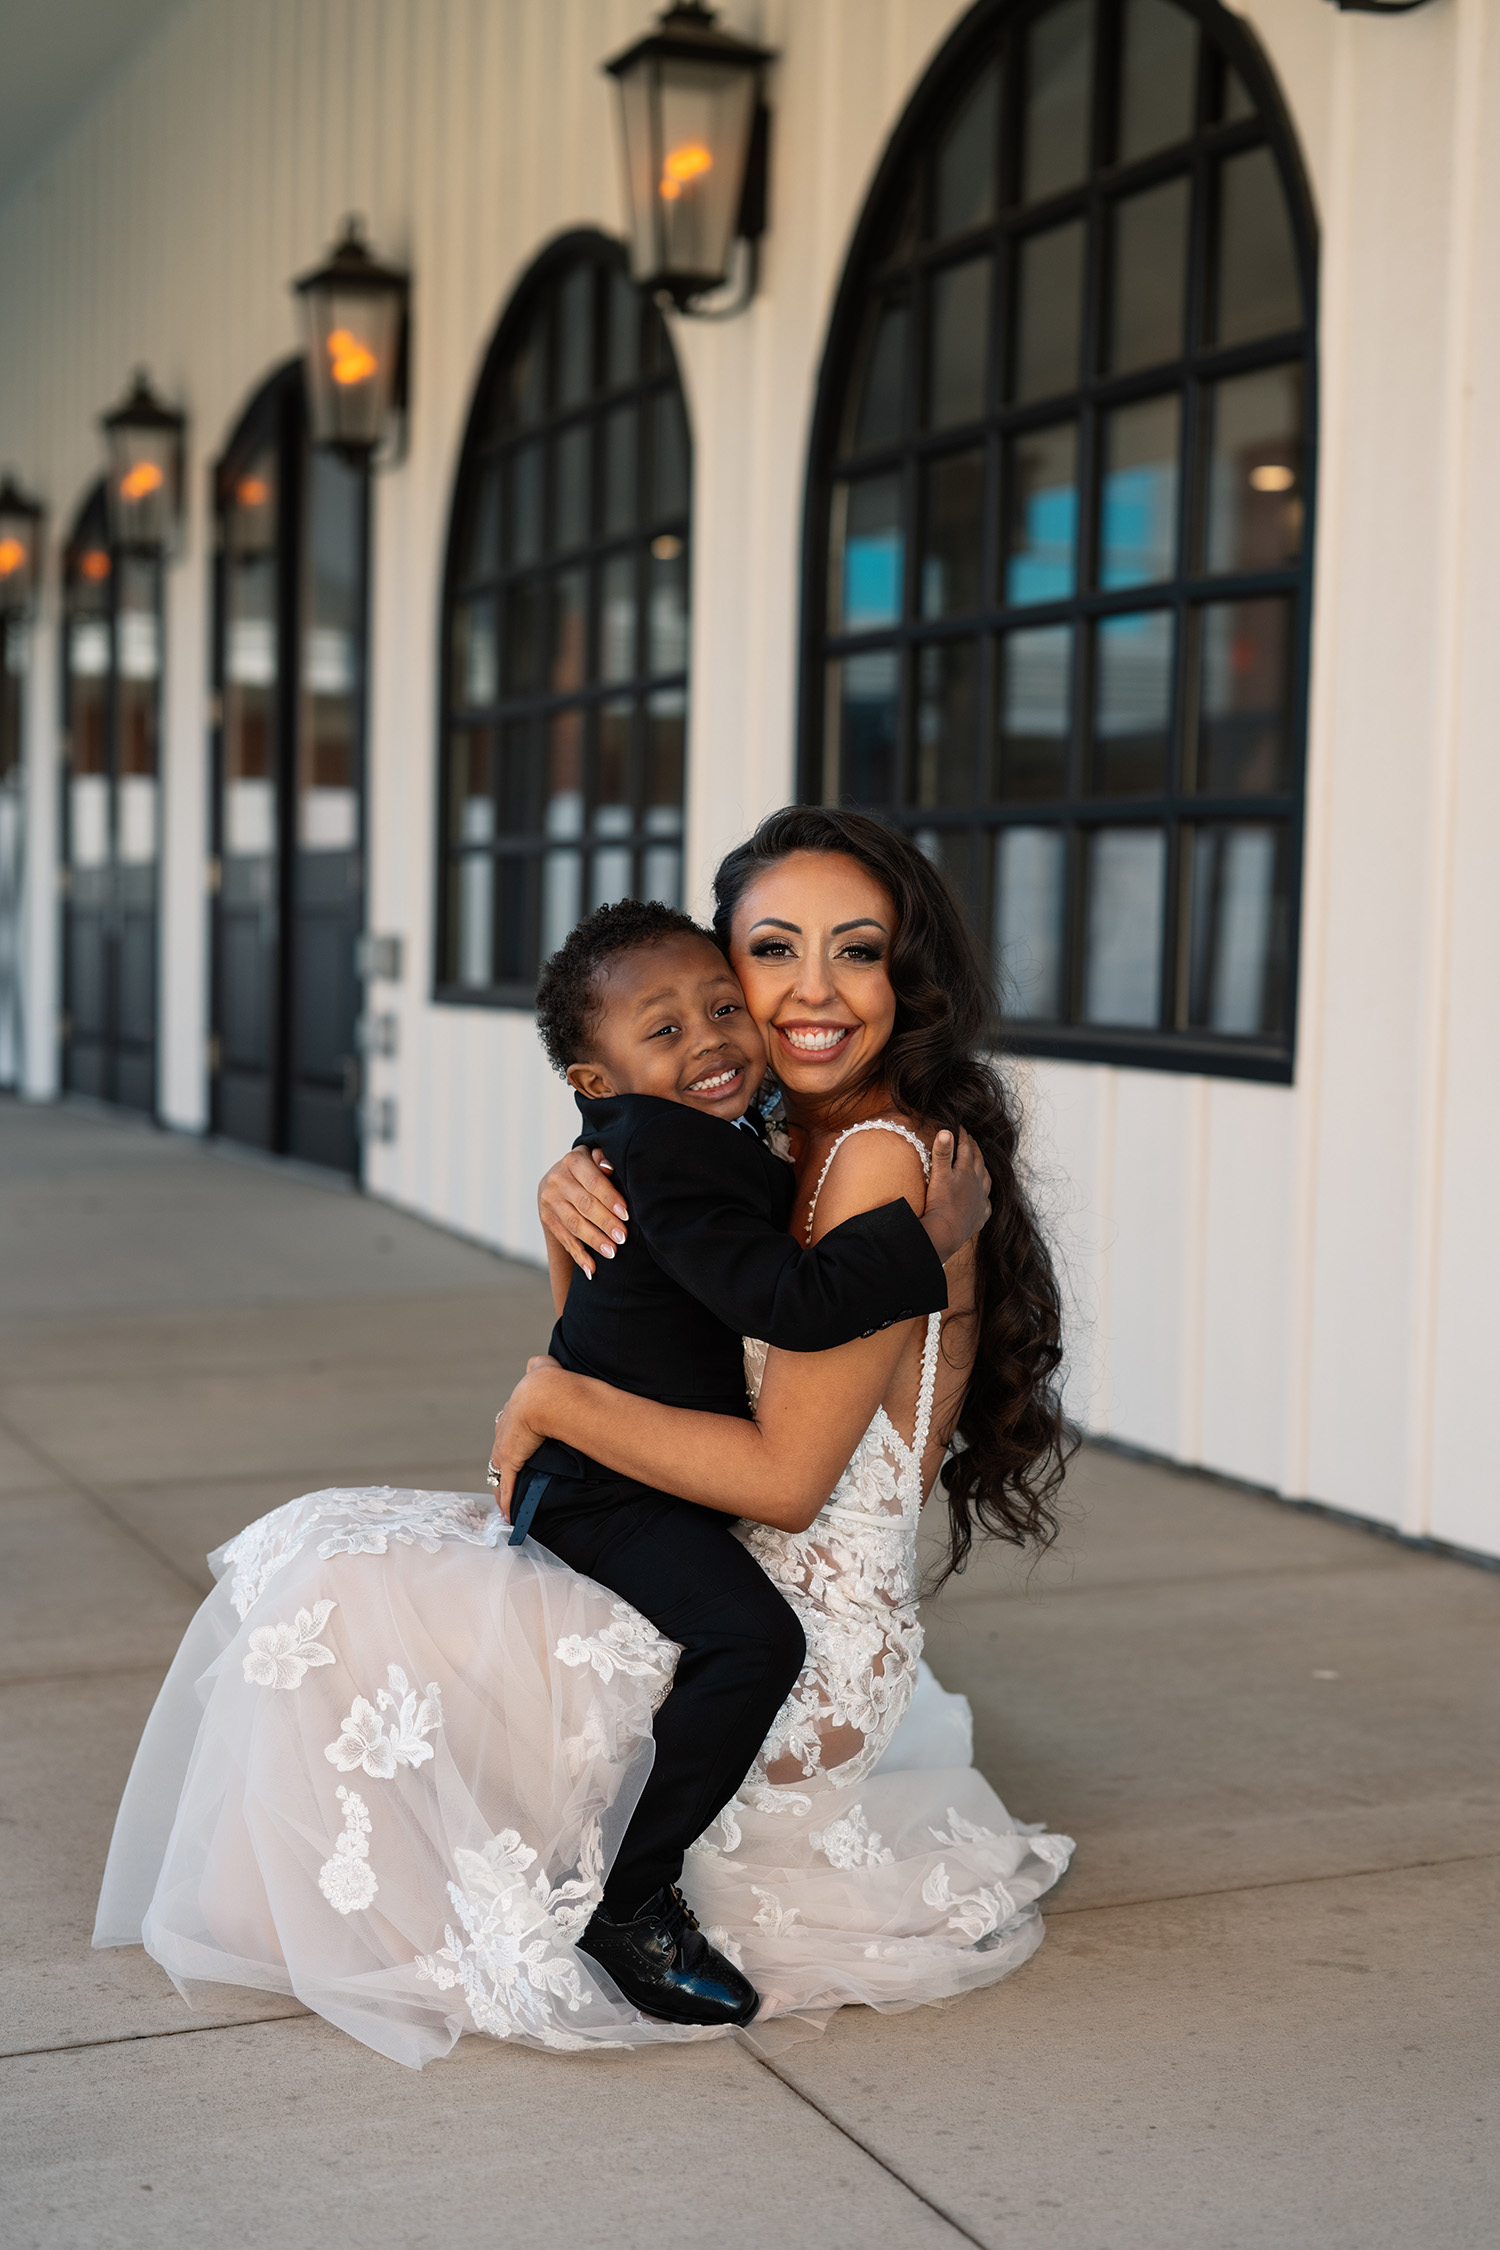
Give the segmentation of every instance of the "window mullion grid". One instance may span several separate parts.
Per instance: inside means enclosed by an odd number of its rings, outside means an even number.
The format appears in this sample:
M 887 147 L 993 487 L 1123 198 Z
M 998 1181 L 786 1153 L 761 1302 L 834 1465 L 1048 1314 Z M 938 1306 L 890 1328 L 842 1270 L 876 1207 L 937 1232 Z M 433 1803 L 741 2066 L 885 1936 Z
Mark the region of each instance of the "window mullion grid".
M 1121 0 L 1095 0 L 1093 81 L 1090 124 L 1091 180 L 1099 180 L 1111 167 L 1115 152 L 1116 126 L 1119 114 L 1118 87 L 1123 44 L 1123 28 L 1121 22 Z
M 972 850 L 987 854 L 977 889 L 988 912 L 998 834 L 1038 821 L 1062 827 L 1065 839 L 1064 1024 L 1082 1016 L 1087 908 L 1084 869 L 1091 832 L 1106 825 L 1161 826 L 1167 841 L 1158 1030 L 1080 1029 L 1101 1047 L 1148 1047 L 1163 1057 L 1217 1044 L 1186 1032 L 1189 831 L 1202 821 L 1286 822 L 1300 841 L 1299 798 L 1294 788 L 1259 797 L 1197 797 L 1192 790 L 1200 605 L 1284 594 L 1296 604 L 1297 662 L 1304 662 L 1308 553 L 1293 567 L 1204 576 L 1200 560 L 1210 383 L 1280 365 L 1308 364 L 1310 346 L 1305 328 L 1220 347 L 1208 338 L 1213 215 L 1218 167 L 1224 158 L 1267 142 L 1263 115 L 1216 127 L 1210 120 L 1218 52 L 1200 25 L 1193 122 L 1189 137 L 1126 166 L 1111 166 L 1122 51 L 1123 0 L 1097 0 L 1090 128 L 1093 161 L 1088 182 L 1026 209 L 1017 200 L 1022 134 L 1021 28 L 1013 21 L 1005 33 L 999 216 L 994 228 L 995 290 L 988 406 L 983 429 L 928 431 L 923 397 L 932 339 L 927 290 L 933 270 L 979 250 L 982 231 L 946 242 L 919 241 L 910 262 L 909 417 L 899 446 L 833 463 L 834 475 L 873 475 L 901 464 L 910 536 L 901 622 L 877 636 L 831 634 L 820 616 L 817 644 L 826 658 L 880 645 L 900 651 L 899 734 L 902 775 L 892 810 L 906 827 L 955 831 L 966 823 L 956 807 L 919 807 L 916 717 L 921 650 L 963 635 L 980 635 Z M 1102 415 L 1117 406 L 1176 392 L 1181 402 L 1176 569 L 1158 585 L 1105 589 L 1097 585 L 1102 481 Z M 1109 215 L 1119 197 L 1186 174 L 1192 193 L 1183 343 L 1176 359 L 1118 376 L 1107 369 Z M 1096 628 L 1106 616 L 1166 608 L 1174 630 L 1166 770 L 1160 795 L 1107 799 L 1090 794 Z M 1000 638 L 1019 627 L 1060 623 L 1073 624 L 1067 794 L 1063 799 L 999 801 L 991 791 L 988 765 L 1002 729 Z M 1007 454 L 1014 434 L 1077 417 L 1078 544 L 1076 581 L 1071 598 L 1017 608 L 1007 605 L 1004 555 L 1013 498 Z M 1024 404 L 1011 400 L 1009 366 L 1016 349 L 1017 242 L 1076 215 L 1087 216 L 1082 362 L 1075 391 Z M 981 605 L 972 619 L 928 621 L 918 616 L 922 531 L 916 502 L 926 462 L 983 436 L 986 445 Z M 1233 1052 L 1252 1055 L 1248 1075 L 1279 1075 L 1279 1042 L 1234 1041 Z
M 1274 570 L 1167 579 L 1081 594 L 1052 601 L 984 607 L 967 616 L 929 620 L 913 616 L 898 624 L 849 633 L 825 632 L 820 643 L 827 659 L 864 653 L 911 640 L 949 639 L 975 632 L 1000 632 L 1074 622 L 1085 628 L 1113 616 L 1133 614 L 1144 608 L 1162 608 L 1179 598 L 1192 607 L 1208 602 L 1242 601 L 1281 594 L 1295 600 L 1303 589 L 1297 565 Z

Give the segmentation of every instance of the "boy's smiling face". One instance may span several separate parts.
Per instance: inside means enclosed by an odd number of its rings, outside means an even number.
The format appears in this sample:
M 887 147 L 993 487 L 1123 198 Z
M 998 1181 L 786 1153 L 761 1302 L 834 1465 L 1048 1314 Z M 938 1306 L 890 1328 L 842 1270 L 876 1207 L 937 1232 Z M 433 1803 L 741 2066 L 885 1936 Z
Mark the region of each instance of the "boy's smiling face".
M 744 1114 L 765 1073 L 764 1043 L 747 1011 L 740 984 L 711 939 L 684 934 L 661 937 L 608 959 L 597 987 L 598 1016 L 589 1042 L 593 1059 L 569 1066 L 567 1081 L 588 1099 L 636 1092 L 686 1104 L 731 1120 Z

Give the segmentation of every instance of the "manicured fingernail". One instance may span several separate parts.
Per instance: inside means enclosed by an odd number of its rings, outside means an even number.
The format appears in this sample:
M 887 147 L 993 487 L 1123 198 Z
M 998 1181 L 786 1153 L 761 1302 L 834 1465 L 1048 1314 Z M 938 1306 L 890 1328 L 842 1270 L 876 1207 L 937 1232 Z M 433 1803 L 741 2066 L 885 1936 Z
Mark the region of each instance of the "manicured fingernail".
M 628 1220 L 628 1212 L 624 1206 L 620 1204 L 616 1204 L 613 1208 L 616 1216 L 623 1220 Z
M 623 1246 L 626 1239 L 625 1234 L 617 1229 L 611 1230 L 612 1238 L 615 1243 Z
M 601 1254 L 606 1257 L 612 1259 L 615 1254 L 614 1248 L 608 1244 L 600 1244 L 600 1250 Z

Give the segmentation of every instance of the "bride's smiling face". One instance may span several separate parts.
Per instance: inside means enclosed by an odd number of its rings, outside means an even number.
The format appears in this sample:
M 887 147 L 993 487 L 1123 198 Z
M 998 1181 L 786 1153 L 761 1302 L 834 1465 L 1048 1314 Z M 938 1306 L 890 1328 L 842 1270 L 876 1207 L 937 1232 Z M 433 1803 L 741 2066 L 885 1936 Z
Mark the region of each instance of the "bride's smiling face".
M 897 923 L 892 902 L 882 884 L 857 861 L 840 853 L 796 852 L 772 865 L 748 885 L 735 912 L 729 953 L 752 1016 L 765 1037 L 771 1067 L 796 1107 L 815 1111 L 860 1081 L 891 1038 L 896 1004 L 888 966 Z

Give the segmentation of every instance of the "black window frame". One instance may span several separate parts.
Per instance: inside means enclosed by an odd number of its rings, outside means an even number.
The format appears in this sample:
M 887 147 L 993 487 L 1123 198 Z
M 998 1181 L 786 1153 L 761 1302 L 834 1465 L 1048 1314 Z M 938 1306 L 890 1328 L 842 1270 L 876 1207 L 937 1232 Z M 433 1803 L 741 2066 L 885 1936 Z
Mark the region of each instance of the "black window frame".
M 840 283 L 818 382 L 805 491 L 798 782 L 802 802 L 824 802 L 827 667 L 845 653 L 898 651 L 897 795 L 878 803 L 845 797 L 906 830 L 968 835 L 969 902 L 986 948 L 991 924 L 990 839 L 1003 827 L 1059 826 L 1066 839 L 1065 1007 L 1078 1017 L 1083 969 L 1083 840 L 1091 829 L 1136 825 L 1165 831 L 1167 857 L 1158 1027 L 1142 1028 L 1003 1017 L 995 1035 L 1012 1053 L 1287 1083 L 1294 1080 L 1317 479 L 1317 223 L 1295 133 L 1271 66 L 1248 27 L 1213 0 L 1175 0 L 1199 25 L 1192 135 L 1125 163 L 1106 162 L 1120 76 L 1123 0 L 1095 0 L 1088 174 L 1078 185 L 1027 204 L 1019 191 L 1024 36 L 1059 0 L 979 0 L 942 47 L 893 132 L 864 205 Z M 915 754 L 917 650 L 947 640 L 976 642 L 979 654 L 975 791 L 993 740 L 1001 634 L 1061 622 L 1074 628 L 1067 792 L 1054 800 L 979 798 L 966 808 L 917 807 L 900 774 Z M 1187 1027 L 1187 830 L 1220 821 L 1285 826 L 1288 913 L 1280 1036 L 1245 1036 Z M 1211 381 L 1292 364 L 1302 370 L 1301 551 L 1295 564 L 1274 572 L 1210 574 L 1196 547 L 1204 506 L 1199 404 Z M 1291 602 L 1295 637 L 1289 663 L 1285 789 L 1216 797 L 1192 788 L 1184 767 L 1191 614 L 1209 603 L 1280 593 Z M 905 423 L 898 441 L 848 454 L 839 451 L 874 307 L 905 279 L 913 307 L 922 306 L 930 275 L 984 252 L 994 257 L 984 411 L 978 419 L 926 428 L 920 410 L 923 355 L 932 327 L 920 313 L 907 322 Z M 1187 425 L 1178 443 L 1177 567 L 1170 579 L 1111 590 L 1094 585 L 1090 564 L 1097 491 L 1096 433 L 1106 409 L 1158 396 L 1181 398 Z M 1110 205 L 1185 171 L 1193 185 L 1183 354 L 1121 375 L 1104 373 L 1099 325 L 1106 302 L 1102 265 Z M 1269 147 L 1285 199 L 1304 313 L 1300 326 L 1229 347 L 1208 342 L 1210 192 L 1223 159 Z M 1160 607 L 1176 616 L 1165 790 L 1112 798 L 1087 788 L 1089 645 L 1093 620 Z M 1000 584 L 1003 449 L 1012 436 L 1069 421 L 1079 430 L 1075 588 L 1066 600 L 1006 605 Z M 1015 288 L 1015 243 L 1077 216 L 1087 219 L 1081 383 L 1025 404 L 1006 399 L 1007 309 Z M 835 632 L 829 617 L 833 489 L 857 466 L 859 474 L 896 470 L 902 478 L 904 538 L 901 620 L 863 633 Z M 919 614 L 920 470 L 927 459 L 984 446 L 983 569 L 996 575 L 992 598 L 962 619 L 928 621 Z M 937 149 L 980 74 L 1000 60 L 1002 186 L 992 217 L 942 240 L 929 228 Z M 1214 122 L 1230 69 L 1250 96 L 1252 114 Z M 917 197 L 916 241 L 882 260 L 913 194 Z
M 641 328 L 636 373 L 611 383 L 604 358 L 607 296 L 620 280 L 632 288 L 625 246 L 600 231 L 582 227 L 553 239 L 526 270 L 507 302 L 473 388 L 463 447 L 451 491 L 439 624 L 439 694 L 432 998 L 438 1004 L 531 1012 L 535 1003 L 535 976 L 466 984 L 453 973 L 449 871 L 466 857 L 531 863 L 525 909 L 532 950 L 541 955 L 541 868 L 548 850 L 575 849 L 580 859 L 580 913 L 589 911 L 587 875 L 593 853 L 628 849 L 638 875 L 652 846 L 677 852 L 679 896 L 685 859 L 690 665 L 659 673 L 650 671 L 650 572 L 653 542 L 676 541 L 669 563 L 681 560 L 685 629 L 690 638 L 694 449 L 687 397 L 667 324 L 655 303 L 636 291 Z M 504 830 L 498 816 L 490 844 L 477 847 L 455 835 L 452 813 L 455 736 L 466 727 L 491 727 L 498 740 L 509 725 L 535 726 L 533 807 L 545 796 L 545 727 L 549 718 L 572 709 L 583 712 L 583 823 L 575 839 L 548 835 L 540 818 L 528 829 Z M 636 414 L 636 506 L 629 525 L 605 529 L 604 445 L 591 444 L 587 535 L 562 549 L 543 538 L 539 553 L 508 564 L 504 501 L 508 459 L 539 444 L 548 458 L 559 434 L 583 425 L 602 435 L 608 415 L 633 404 Z M 591 389 L 566 405 L 550 404 L 533 420 L 502 428 L 498 408 L 508 373 L 531 334 L 537 309 L 585 260 L 594 266 Z M 507 692 L 503 625 L 505 588 L 531 580 L 543 587 L 566 568 L 586 574 L 586 650 L 581 684 L 554 691 L 542 677 L 526 692 Z M 647 831 L 645 728 L 651 698 L 682 696 L 682 766 L 674 833 Z M 592 830 L 599 711 L 627 700 L 634 704 L 629 753 L 632 824 L 628 832 Z M 490 704 L 467 707 L 456 698 L 455 622 L 462 607 L 487 593 L 497 607 L 496 694 Z M 605 678 L 600 657 L 603 573 L 610 558 L 636 556 L 636 668 L 626 677 Z M 673 395 L 681 418 L 684 490 L 681 508 L 653 514 L 646 425 L 653 400 Z M 496 564 L 488 574 L 464 576 L 463 565 L 471 518 L 487 469 L 501 478 Z M 543 479 L 543 520 L 552 506 L 551 478 Z M 551 618 L 544 618 L 538 630 L 540 655 Z M 499 910 L 492 902 L 492 946 Z

